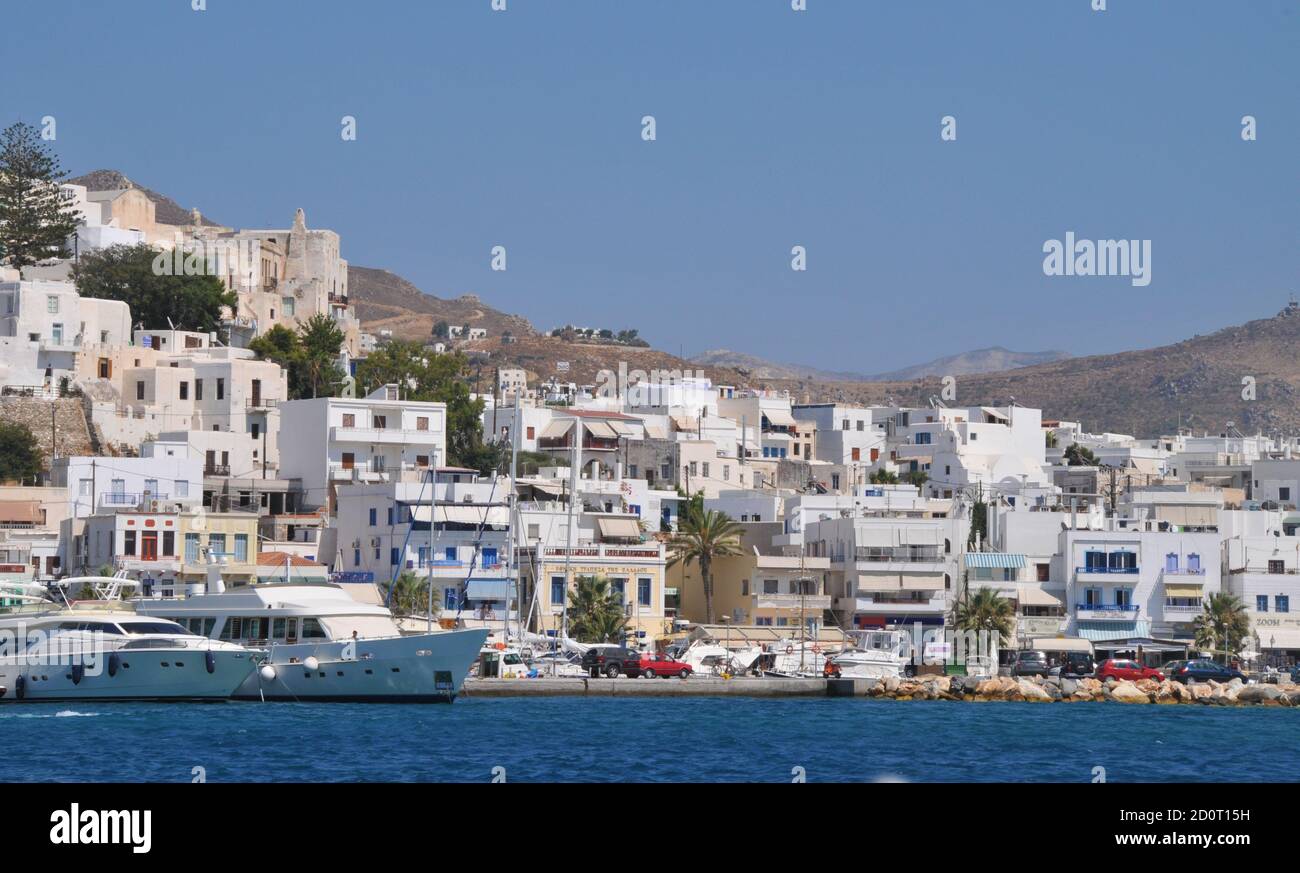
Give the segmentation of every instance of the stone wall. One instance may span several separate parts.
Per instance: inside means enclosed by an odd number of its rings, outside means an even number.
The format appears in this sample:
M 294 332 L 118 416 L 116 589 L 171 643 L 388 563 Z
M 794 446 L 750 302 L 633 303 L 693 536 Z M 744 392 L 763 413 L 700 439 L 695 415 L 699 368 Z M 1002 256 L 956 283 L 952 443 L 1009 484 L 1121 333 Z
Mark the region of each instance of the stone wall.
M 59 456 L 95 454 L 80 398 L 67 398 L 52 400 L 24 397 L 0 397 L 0 420 L 25 424 L 32 432 L 44 456 L 47 468 L 52 452 L 52 437 L 57 440 L 57 452 Z M 52 422 L 51 409 L 54 413 Z

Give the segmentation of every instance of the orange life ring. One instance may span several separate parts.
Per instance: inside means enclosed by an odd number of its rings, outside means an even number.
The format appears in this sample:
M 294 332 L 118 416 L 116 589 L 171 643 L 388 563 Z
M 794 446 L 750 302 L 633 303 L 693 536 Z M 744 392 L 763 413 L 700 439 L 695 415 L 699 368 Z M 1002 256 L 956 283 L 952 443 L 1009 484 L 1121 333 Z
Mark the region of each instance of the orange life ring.
M 787 644 L 785 651 L 786 654 L 792 654 L 794 650 L 793 645 Z

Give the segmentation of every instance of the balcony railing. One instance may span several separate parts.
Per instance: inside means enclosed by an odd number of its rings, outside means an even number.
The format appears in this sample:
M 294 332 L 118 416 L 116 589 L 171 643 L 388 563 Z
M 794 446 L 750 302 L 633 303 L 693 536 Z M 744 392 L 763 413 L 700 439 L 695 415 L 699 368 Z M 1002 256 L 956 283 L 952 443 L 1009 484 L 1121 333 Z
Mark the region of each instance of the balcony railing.
M 217 476 L 226 477 L 230 475 L 230 468 L 229 464 L 222 464 L 213 463 L 204 465 L 204 476 Z
M 1076 567 L 1076 573 L 1081 574 L 1115 574 L 1130 575 L 1137 574 L 1141 571 L 1139 567 L 1112 567 L 1097 565 Z
M 1075 610 L 1076 618 L 1084 620 L 1126 621 L 1135 620 L 1140 616 L 1140 606 L 1136 605 L 1101 604 L 1083 604 L 1077 604 Z
M 943 558 L 937 546 L 931 547 L 903 547 L 856 547 L 855 552 L 856 561 L 894 563 L 898 562 L 913 563 L 933 563 L 942 562 Z
M 250 397 L 246 399 L 246 410 L 262 410 L 271 409 L 277 407 L 280 401 L 276 398 L 260 397 Z

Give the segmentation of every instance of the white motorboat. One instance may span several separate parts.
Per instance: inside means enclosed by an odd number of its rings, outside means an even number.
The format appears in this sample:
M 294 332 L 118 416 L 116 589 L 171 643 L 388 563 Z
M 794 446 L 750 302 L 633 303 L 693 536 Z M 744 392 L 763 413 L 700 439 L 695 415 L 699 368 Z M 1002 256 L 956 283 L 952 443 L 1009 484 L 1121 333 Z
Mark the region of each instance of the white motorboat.
M 910 638 L 905 630 L 867 630 L 852 633 L 852 646 L 847 648 L 831 659 L 832 675 L 841 678 L 900 678 L 907 673 L 910 663 Z
M 710 640 L 696 640 L 677 659 L 689 665 L 695 675 L 742 675 L 752 669 L 762 654 L 762 649 L 755 645 L 733 650 Z
M 234 642 L 265 651 L 265 661 L 234 692 L 235 699 L 314 701 L 418 702 L 451 702 L 458 693 L 489 632 L 485 629 L 443 630 L 436 626 L 427 633 L 401 634 L 390 610 L 381 605 L 358 602 L 338 584 L 293 582 L 243 586 L 228 590 L 210 573 L 207 588 L 180 599 L 140 599 L 133 603 L 140 614 L 169 618 L 210 639 Z
M 0 629 L 5 638 L 0 663 L 0 700 L 61 701 L 92 700 L 222 700 L 230 697 L 255 669 L 256 653 L 236 644 L 212 640 L 193 634 L 174 622 L 141 617 L 130 611 L 105 608 L 51 611 L 39 616 L 7 617 Z

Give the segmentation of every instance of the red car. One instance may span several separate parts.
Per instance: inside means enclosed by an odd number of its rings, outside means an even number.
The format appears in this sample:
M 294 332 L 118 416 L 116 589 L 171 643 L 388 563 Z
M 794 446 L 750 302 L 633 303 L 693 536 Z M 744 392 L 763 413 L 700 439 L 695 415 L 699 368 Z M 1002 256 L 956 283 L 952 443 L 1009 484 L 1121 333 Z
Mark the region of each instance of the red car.
M 1108 678 L 1112 677 L 1118 680 L 1130 680 L 1151 679 L 1159 682 L 1165 679 L 1164 673 L 1157 669 L 1143 666 L 1132 660 L 1118 659 L 1108 659 L 1099 666 L 1094 677 L 1103 682 Z
M 684 679 L 691 675 L 692 669 L 690 665 L 680 662 L 661 654 L 642 654 L 639 663 L 641 675 L 647 678 L 678 676 Z

